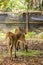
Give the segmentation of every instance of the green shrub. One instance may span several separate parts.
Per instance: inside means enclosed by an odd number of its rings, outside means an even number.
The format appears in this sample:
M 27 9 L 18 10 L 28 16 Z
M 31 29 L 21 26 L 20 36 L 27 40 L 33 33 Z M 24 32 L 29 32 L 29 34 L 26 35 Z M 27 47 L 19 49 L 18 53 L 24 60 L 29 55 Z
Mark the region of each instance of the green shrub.
M 36 34 L 36 32 L 29 32 L 24 36 L 28 39 L 29 38 L 33 38 Z
M 43 32 L 42 32 L 39 34 L 41 39 L 42 37 L 43 39 Z

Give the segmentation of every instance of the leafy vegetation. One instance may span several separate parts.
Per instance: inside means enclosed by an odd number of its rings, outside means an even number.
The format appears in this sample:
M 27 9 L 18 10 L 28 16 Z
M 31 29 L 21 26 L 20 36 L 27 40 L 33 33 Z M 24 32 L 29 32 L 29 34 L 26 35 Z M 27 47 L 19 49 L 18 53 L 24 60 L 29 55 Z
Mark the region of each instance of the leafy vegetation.
M 29 32 L 25 35 L 27 39 L 34 37 L 36 34 L 36 32 Z
M 15 9 L 19 10 L 23 10 L 28 9 L 32 10 L 36 9 L 41 10 L 43 9 L 43 0 L 34 0 L 36 1 L 32 0 L 0 0 L 0 9 L 4 11 L 13 11 L 13 13 Z
M 29 32 L 25 35 L 26 39 L 32 38 L 36 39 L 34 38 L 39 39 L 37 38 L 42 39 L 43 39 L 43 32 L 42 32 L 38 34 L 35 33 L 37 32 Z
M 43 40 L 43 32 L 42 32 L 39 34 L 40 38 L 42 38 Z

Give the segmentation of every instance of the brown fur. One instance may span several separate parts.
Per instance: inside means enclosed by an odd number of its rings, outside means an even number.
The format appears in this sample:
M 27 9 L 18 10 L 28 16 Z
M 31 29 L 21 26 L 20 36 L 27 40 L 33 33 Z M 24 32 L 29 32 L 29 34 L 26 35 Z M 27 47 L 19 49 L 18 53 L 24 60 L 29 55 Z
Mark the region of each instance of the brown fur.
M 16 46 L 17 46 L 17 42 L 19 40 L 23 42 L 26 43 L 26 40 L 25 40 L 25 35 L 23 31 L 20 30 L 19 28 L 15 30 L 15 33 L 9 32 L 6 34 L 6 39 L 9 38 L 10 42 L 8 42 L 9 52 L 12 60 L 12 50 L 14 45 L 15 50 L 15 57 L 16 57 Z M 23 32 L 23 33 L 22 33 Z

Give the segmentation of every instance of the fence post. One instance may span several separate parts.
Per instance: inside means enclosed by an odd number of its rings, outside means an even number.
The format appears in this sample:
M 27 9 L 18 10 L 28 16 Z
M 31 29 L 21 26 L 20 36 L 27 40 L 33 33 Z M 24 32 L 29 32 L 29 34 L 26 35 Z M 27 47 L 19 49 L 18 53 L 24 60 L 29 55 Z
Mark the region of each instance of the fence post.
M 26 13 L 26 32 L 28 32 L 28 10 Z

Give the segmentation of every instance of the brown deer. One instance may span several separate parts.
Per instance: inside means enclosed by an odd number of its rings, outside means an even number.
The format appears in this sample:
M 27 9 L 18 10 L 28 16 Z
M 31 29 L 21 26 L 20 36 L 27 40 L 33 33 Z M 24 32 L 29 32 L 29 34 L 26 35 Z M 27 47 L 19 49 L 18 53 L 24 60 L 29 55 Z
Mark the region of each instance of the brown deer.
M 27 52 L 27 43 L 26 43 L 24 31 L 20 31 L 22 30 L 19 28 L 15 30 L 15 33 L 10 32 L 6 33 L 6 39 L 8 39 L 8 46 L 11 59 L 12 59 L 12 50 L 14 45 L 15 51 L 15 59 L 16 57 L 16 48 L 18 40 L 22 41 L 22 43 L 23 41 Z

